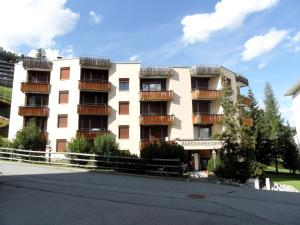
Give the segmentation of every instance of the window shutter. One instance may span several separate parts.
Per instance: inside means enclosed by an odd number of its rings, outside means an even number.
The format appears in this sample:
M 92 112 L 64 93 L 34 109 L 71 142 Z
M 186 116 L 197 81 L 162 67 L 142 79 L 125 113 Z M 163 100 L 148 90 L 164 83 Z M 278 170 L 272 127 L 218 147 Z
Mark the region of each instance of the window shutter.
M 68 102 L 69 91 L 59 91 L 59 104 L 67 104 Z
M 58 115 L 58 128 L 66 128 L 68 125 L 68 115 Z
M 119 114 L 122 115 L 129 115 L 129 102 L 119 102 Z
M 66 143 L 67 145 L 66 139 L 57 139 L 56 148 L 56 152 L 65 152 L 66 148 Z
M 60 69 L 60 80 L 69 80 L 70 74 L 70 68 L 68 67 L 64 67 Z
M 119 126 L 119 139 L 129 139 L 129 126 Z

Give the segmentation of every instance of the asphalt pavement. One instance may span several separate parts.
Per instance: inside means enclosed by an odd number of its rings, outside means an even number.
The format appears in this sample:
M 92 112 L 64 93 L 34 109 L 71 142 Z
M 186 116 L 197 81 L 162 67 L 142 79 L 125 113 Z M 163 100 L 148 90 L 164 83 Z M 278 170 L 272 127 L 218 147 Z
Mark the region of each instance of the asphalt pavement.
M 159 179 L 140 176 L 120 175 L 90 172 L 78 169 L 67 169 L 16 163 L 4 162 L 0 161 L 0 225 L 94 225 L 98 224 L 127 225 L 174 225 L 223 224 L 270 224 L 295 225 L 300 224 L 300 194 L 258 190 L 206 183 L 190 182 L 179 180 Z

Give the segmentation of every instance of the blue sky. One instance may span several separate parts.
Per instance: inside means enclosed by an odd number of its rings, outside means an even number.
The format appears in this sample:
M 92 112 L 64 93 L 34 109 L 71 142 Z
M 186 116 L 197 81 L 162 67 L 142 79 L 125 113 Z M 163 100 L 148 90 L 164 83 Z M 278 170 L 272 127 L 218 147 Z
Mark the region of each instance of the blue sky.
M 105 56 L 110 58 L 114 61 L 126 61 L 135 60 L 139 61 L 144 65 L 177 65 L 218 64 L 240 73 L 247 77 L 257 98 L 262 102 L 264 85 L 267 80 L 272 85 L 284 117 L 293 122 L 291 98 L 283 95 L 295 81 L 300 79 L 300 0 L 162 0 L 154 0 L 150 1 L 142 0 L 87 0 L 83 1 L 75 0 L 12 0 L 8 1 L 0 0 L 0 7 L 3 11 L 0 16 L 0 45 L 8 49 L 27 54 L 34 54 L 34 49 L 42 47 L 47 49 L 48 56 L 53 57 L 60 55 L 67 57 L 87 55 L 92 56 Z M 16 18 L 10 20 L 4 19 L 12 16 L 10 12 L 15 12 Z

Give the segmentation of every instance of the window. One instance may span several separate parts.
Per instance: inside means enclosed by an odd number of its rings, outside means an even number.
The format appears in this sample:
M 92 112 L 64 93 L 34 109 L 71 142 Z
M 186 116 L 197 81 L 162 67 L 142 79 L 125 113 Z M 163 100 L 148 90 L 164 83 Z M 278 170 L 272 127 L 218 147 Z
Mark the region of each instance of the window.
M 60 80 L 69 80 L 70 74 L 70 67 L 62 67 L 60 70 Z
M 211 127 L 209 126 L 198 126 L 197 129 L 197 135 L 199 139 L 210 139 L 211 137 Z
M 119 126 L 119 139 L 129 139 L 129 126 Z
M 129 115 L 129 102 L 119 102 L 119 114 L 122 115 Z
M 160 91 L 162 90 L 161 83 L 143 83 L 142 86 L 142 90 L 145 91 Z
M 56 144 L 56 152 L 65 152 L 66 148 L 67 141 L 65 140 L 67 139 L 57 139 Z
M 129 79 L 127 78 L 121 78 L 123 79 L 119 79 L 119 90 L 122 91 L 128 91 L 129 89 Z
M 207 90 L 209 86 L 209 79 L 207 78 L 194 78 L 193 76 L 192 81 L 192 89 L 203 90 Z
M 66 114 L 62 115 L 58 115 L 58 123 L 57 127 L 60 128 L 66 128 L 68 125 L 68 115 L 64 115 Z
M 69 91 L 59 91 L 59 104 L 67 104 L 68 102 Z

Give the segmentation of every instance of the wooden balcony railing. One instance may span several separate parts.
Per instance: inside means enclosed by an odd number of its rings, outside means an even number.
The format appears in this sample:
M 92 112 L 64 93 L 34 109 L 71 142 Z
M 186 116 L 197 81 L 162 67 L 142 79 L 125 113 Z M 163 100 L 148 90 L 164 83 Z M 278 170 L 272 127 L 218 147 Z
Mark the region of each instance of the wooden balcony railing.
M 246 117 L 240 119 L 240 123 L 245 126 L 252 127 L 253 125 L 253 120 L 250 118 L 244 118 Z
M 47 83 L 36 83 L 22 82 L 21 85 L 21 91 L 25 93 L 50 93 L 50 85 Z
M 110 82 L 98 81 L 79 81 L 79 90 L 84 91 L 88 91 L 105 92 L 109 92 L 111 84 Z
M 141 91 L 140 94 L 140 101 L 169 101 L 173 99 L 174 95 L 173 91 Z
M 143 115 L 141 116 L 140 117 L 140 125 L 169 125 L 173 124 L 174 120 L 174 115 Z
M 47 117 L 49 114 L 49 108 L 47 107 L 39 106 L 41 107 L 31 106 L 20 106 L 19 108 L 18 115 L 23 116 L 32 116 L 43 117 Z
M 150 138 L 146 139 L 141 139 L 140 142 L 140 149 L 143 150 L 147 145 L 155 143 L 159 144 L 164 142 L 171 143 L 176 143 L 173 141 L 166 141 L 165 138 Z
M 111 111 L 111 108 L 107 105 L 78 105 L 77 108 L 77 113 L 80 115 L 110 115 Z
M 219 90 L 193 90 L 192 93 L 192 99 L 195 100 L 202 99 L 207 100 L 205 99 L 210 100 L 219 99 L 221 96 L 221 91 Z
M 77 137 L 82 136 L 86 138 L 87 139 L 94 139 L 96 136 L 101 135 L 111 134 L 111 132 L 110 131 L 105 129 L 101 129 L 97 130 L 98 129 L 94 129 L 90 130 L 78 130 L 76 131 L 76 135 Z
M 240 101 L 241 105 L 246 106 L 250 106 L 252 102 L 250 98 L 245 96 L 240 95 L 242 96 L 240 96 Z
M 211 124 L 222 123 L 223 121 L 223 115 L 221 114 L 193 114 L 193 124 Z

